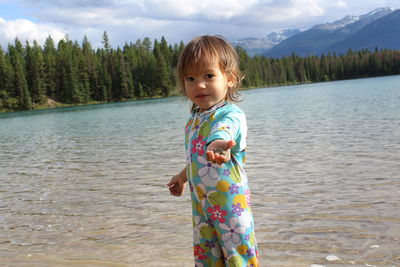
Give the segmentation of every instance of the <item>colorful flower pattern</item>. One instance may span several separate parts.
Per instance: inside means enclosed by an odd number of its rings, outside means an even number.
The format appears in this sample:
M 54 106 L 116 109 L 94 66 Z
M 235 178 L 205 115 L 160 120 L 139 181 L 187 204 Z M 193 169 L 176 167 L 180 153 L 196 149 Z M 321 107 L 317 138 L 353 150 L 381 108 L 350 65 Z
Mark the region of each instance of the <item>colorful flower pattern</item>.
M 198 136 L 197 138 L 192 140 L 192 148 L 191 150 L 192 154 L 199 153 L 197 154 L 201 156 L 204 155 L 204 148 L 206 141 L 204 141 L 202 136 Z
M 227 214 L 228 213 L 224 210 L 221 210 L 220 206 L 216 205 L 212 206 L 214 207 L 208 207 L 207 210 L 209 213 L 211 220 L 214 221 L 218 220 L 221 223 L 225 222 L 225 217 Z
M 202 260 L 208 258 L 206 257 L 208 256 L 204 255 L 205 251 L 200 245 L 196 245 L 195 247 L 194 245 L 194 256 L 198 258 L 196 259 Z
M 250 191 L 247 184 L 247 177 L 243 169 L 245 154 L 245 141 L 247 128 L 244 114 L 236 105 L 229 103 L 221 103 L 202 113 L 194 111 L 186 126 L 185 146 L 187 153 L 187 174 L 190 187 L 192 202 L 195 266 L 203 267 L 220 266 L 238 266 L 242 267 L 249 266 L 259 267 L 257 248 L 254 233 L 254 223 L 249 204 L 250 196 Z M 220 165 L 214 164 L 206 160 L 206 153 L 207 145 L 215 139 L 235 140 L 237 144 L 231 151 L 232 160 Z

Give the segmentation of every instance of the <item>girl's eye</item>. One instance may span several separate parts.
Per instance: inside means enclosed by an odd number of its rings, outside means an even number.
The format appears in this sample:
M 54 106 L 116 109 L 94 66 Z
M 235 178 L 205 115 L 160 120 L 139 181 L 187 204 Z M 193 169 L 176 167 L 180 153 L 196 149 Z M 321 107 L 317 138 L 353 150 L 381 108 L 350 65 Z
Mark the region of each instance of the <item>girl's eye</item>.
M 205 76 L 209 79 L 213 78 L 215 75 L 213 74 L 208 74 Z
M 194 81 L 194 78 L 192 77 L 186 77 L 186 81 L 190 81 L 188 82 Z

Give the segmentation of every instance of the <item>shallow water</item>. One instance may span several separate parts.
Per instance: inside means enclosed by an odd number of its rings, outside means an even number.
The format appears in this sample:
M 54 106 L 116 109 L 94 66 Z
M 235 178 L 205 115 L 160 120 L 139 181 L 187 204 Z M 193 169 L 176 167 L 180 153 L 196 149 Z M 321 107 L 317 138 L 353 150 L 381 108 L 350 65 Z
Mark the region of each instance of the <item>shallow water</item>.
M 191 214 L 188 193 L 180 198 L 169 196 L 165 183 L 184 165 L 183 127 L 188 116 L 188 106 L 180 97 L 161 100 L 122 103 L 45 111 L 24 112 L 0 115 L 0 262 L 7 266 L 193 266 L 191 242 Z M 250 90 L 243 92 L 244 100 L 240 105 L 246 112 L 249 126 L 247 171 L 252 191 L 253 210 L 263 266 L 309 266 L 316 264 L 327 266 L 400 266 L 400 87 L 400 76 Z M 340 259 L 328 261 L 334 255 Z

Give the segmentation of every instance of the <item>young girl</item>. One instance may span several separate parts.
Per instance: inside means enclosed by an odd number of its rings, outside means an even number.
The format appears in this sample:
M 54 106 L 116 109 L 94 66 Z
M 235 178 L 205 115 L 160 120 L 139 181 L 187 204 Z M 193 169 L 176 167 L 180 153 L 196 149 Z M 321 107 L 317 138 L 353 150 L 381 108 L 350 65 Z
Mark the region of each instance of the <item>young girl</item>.
M 183 193 L 185 185 L 189 182 L 192 202 L 194 235 L 194 254 L 196 267 L 233 266 L 238 267 L 259 266 L 258 259 L 258 252 L 254 232 L 254 223 L 250 208 L 250 193 L 244 169 L 247 127 L 245 115 L 242 110 L 231 102 L 237 100 L 238 96 L 236 90 L 242 78 L 239 70 L 237 54 L 231 45 L 219 36 L 202 36 L 194 39 L 186 46 L 180 57 L 177 68 L 178 76 L 182 86 L 182 94 L 186 96 L 193 102 L 192 113 L 185 130 L 185 145 L 187 156 L 186 167 L 167 184 L 172 195 L 179 196 Z

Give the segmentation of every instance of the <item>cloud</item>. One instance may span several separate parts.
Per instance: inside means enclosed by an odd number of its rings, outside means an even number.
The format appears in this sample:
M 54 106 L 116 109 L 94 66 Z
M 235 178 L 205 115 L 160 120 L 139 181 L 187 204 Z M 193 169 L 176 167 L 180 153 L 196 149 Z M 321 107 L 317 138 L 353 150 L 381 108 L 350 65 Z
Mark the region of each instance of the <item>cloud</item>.
M 270 29 L 283 28 L 282 23 L 292 22 L 295 26 L 297 21 L 306 23 L 311 18 L 320 17 L 326 13 L 321 0 L 283 0 L 279 1 L 271 0 L 205 0 L 201 1 L 195 0 L 104 0 L 98 1 L 92 0 L 21 0 L 23 4 L 33 8 L 35 18 L 42 23 L 49 23 L 59 25 L 73 36 L 79 34 L 81 39 L 84 34 L 101 34 L 104 29 L 115 36 L 124 35 L 138 38 L 140 33 L 142 38 L 147 36 L 158 38 L 163 35 L 167 38 L 174 35 L 174 41 L 178 41 L 178 33 L 182 33 L 181 39 L 187 40 L 187 35 L 183 37 L 183 33 L 194 35 L 206 33 L 212 34 L 228 32 L 243 35 L 252 34 L 258 31 L 258 35 L 266 35 Z
M 160 21 L 172 21 L 176 22 L 183 21 L 219 21 L 228 19 L 236 15 L 240 14 L 242 9 L 257 1 L 253 0 L 249 0 L 243 3 L 238 0 L 222 0 L 216 1 L 205 0 L 201 1 L 187 0 L 145 0 L 100 1 L 98 4 L 96 1 L 57 1 L 43 0 L 39 1 L 23 0 L 26 4 L 36 9 L 35 15 L 40 21 L 44 22 L 59 23 L 71 25 L 99 25 L 103 24 L 116 25 L 120 24 L 120 20 L 127 21 L 138 18 Z
M 10 20 L 7 21 L 0 17 L 0 36 L 2 37 L 1 41 L 2 45 L 6 45 L 9 43 L 13 43 L 17 36 L 23 43 L 26 39 L 31 42 L 35 39 L 39 44 L 43 44 L 49 35 L 53 38 L 54 41 L 58 41 L 64 37 L 65 33 L 54 27 L 48 25 L 42 24 L 36 24 L 31 21 L 26 19 L 22 19 Z
M 314 0 L 284 0 L 280 1 L 259 1 L 237 16 L 230 19 L 229 22 L 237 25 L 244 26 L 244 25 L 256 27 L 275 27 L 283 23 L 283 22 L 288 23 L 296 21 L 306 21 L 310 18 L 319 17 L 325 14 L 324 8 Z
M 103 31 L 107 31 L 112 45 L 119 45 L 147 37 L 159 39 L 162 35 L 171 43 L 182 41 L 187 41 L 193 37 L 202 34 L 221 34 L 231 39 L 247 37 L 264 37 L 270 32 L 287 28 L 298 28 L 304 30 L 316 24 L 328 22 L 339 19 L 347 15 L 353 15 L 355 10 L 360 10 L 354 7 L 360 5 L 361 0 L 348 1 L 340 0 L 241 0 L 121 0 L 14 0 L 29 11 L 29 17 L 35 22 L 29 26 L 37 36 L 41 30 L 46 35 L 53 30 L 68 35 L 74 40 L 81 40 L 85 34 L 94 46 L 101 46 L 101 38 Z M 369 5 L 362 5 L 368 11 L 381 6 L 372 7 L 371 1 Z M 19 29 L 17 33 L 21 34 L 24 29 Z M 363 0 L 364 4 L 369 0 Z M 29 32 L 25 32 L 26 37 Z
M 337 6 L 341 8 L 343 8 L 347 7 L 347 5 L 346 1 L 340 0 L 337 1 Z
M 37 9 L 37 16 L 42 22 L 62 23 L 70 25 L 100 25 L 104 24 L 113 25 L 120 25 L 122 21 L 129 21 L 139 18 L 148 20 L 181 22 L 188 21 L 223 23 L 235 23 L 237 19 L 241 24 L 245 16 L 250 21 L 256 21 L 260 24 L 310 16 L 321 16 L 325 12 L 318 0 L 284 0 L 280 1 L 264 0 L 249 0 L 245 1 L 239 0 L 205 0 L 201 1 L 195 0 L 138 0 L 102 1 L 96 2 L 92 0 L 80 1 L 60 1 L 42 0 L 38 2 L 29 0 L 24 1 L 32 4 L 34 2 Z

